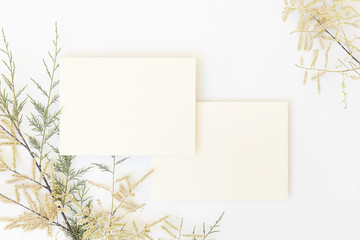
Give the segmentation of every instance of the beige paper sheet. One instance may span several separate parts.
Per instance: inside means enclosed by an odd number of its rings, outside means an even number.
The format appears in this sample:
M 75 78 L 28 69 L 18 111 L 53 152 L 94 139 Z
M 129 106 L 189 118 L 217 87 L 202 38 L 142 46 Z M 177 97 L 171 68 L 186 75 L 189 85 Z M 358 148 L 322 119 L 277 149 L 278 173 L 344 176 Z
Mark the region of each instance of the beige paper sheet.
M 83 155 L 188 155 L 194 154 L 195 144 L 195 100 L 196 58 L 62 58 L 60 64 L 60 100 L 63 110 L 60 121 L 60 154 Z
M 152 200 L 159 201 L 206 200 L 262 200 L 287 199 L 288 193 L 288 102 L 197 102 L 196 135 L 196 154 L 192 156 L 176 157 L 152 157 L 152 165 L 156 170 L 152 178 Z

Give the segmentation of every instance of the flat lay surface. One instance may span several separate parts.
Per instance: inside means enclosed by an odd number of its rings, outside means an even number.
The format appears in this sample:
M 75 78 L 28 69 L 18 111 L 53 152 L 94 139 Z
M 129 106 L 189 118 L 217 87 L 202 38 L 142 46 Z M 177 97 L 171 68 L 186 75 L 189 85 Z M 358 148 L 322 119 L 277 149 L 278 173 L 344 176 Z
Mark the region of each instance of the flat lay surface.
M 169 214 L 184 218 L 189 225 L 205 221 L 211 223 L 225 210 L 218 239 L 274 240 L 333 239 L 358 239 L 360 235 L 360 161 L 359 157 L 360 83 L 356 81 L 348 82 L 348 109 L 344 110 L 342 102 L 341 81 L 336 77 L 328 76 L 322 79 L 322 93 L 318 96 L 315 82 L 302 83 L 303 72 L 293 65 L 299 61 L 299 54 L 296 50 L 298 37 L 291 33 L 297 22 L 290 18 L 286 23 L 282 22 L 283 1 L 188 0 L 178 1 L 161 0 L 103 1 L 35 1 L 9 1 L 2 3 L 0 22 L 6 33 L 13 50 L 18 70 L 16 78 L 25 85 L 30 77 L 38 79 L 44 78 L 41 56 L 46 56 L 52 42 L 54 21 L 58 22 L 60 36 L 61 56 L 66 57 L 196 57 L 197 63 L 196 99 L 200 101 L 289 101 L 289 200 L 253 201 L 204 201 L 150 202 L 151 182 L 146 182 L 141 188 L 142 198 L 148 202 L 145 212 L 160 214 Z M 134 172 L 139 175 L 151 168 L 150 157 L 133 157 L 123 164 L 121 173 Z M 5 239 L 46 239 L 46 233 L 39 231 L 24 233 L 19 230 L 1 231 L 1 236 Z M 0 216 L 15 212 L 16 207 L 0 204 Z M 78 157 L 79 165 L 87 161 L 107 161 L 103 157 Z M 95 180 L 102 175 L 94 175 Z

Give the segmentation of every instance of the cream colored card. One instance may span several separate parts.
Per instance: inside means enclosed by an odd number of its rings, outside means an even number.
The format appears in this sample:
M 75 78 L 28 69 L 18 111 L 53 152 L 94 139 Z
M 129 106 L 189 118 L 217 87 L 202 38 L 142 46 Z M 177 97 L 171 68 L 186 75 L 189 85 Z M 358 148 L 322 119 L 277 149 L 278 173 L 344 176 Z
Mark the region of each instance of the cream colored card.
M 260 200 L 287 199 L 288 193 L 288 102 L 198 102 L 196 120 L 196 152 L 195 156 L 171 157 L 152 157 L 152 164 L 155 169 L 155 173 L 152 177 L 152 200 L 157 201 L 206 200 Z
M 62 58 L 60 64 L 60 100 L 63 110 L 60 121 L 60 153 L 67 155 L 189 155 L 194 154 L 195 144 L 195 100 L 196 58 Z

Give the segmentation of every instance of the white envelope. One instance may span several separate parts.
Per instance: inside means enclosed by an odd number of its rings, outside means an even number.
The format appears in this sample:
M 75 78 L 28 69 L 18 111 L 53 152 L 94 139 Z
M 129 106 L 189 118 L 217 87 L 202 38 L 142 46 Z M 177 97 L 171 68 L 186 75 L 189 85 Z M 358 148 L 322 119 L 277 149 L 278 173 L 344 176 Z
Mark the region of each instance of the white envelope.
M 152 180 L 152 200 L 159 201 L 206 200 L 264 200 L 287 199 L 288 195 L 288 102 L 198 102 L 196 120 L 196 154 L 192 156 L 152 157 L 152 165 L 155 170 Z
M 194 154 L 195 144 L 195 100 L 196 58 L 62 58 L 60 62 L 60 102 L 63 109 L 60 121 L 60 153 L 66 155 L 189 155 Z

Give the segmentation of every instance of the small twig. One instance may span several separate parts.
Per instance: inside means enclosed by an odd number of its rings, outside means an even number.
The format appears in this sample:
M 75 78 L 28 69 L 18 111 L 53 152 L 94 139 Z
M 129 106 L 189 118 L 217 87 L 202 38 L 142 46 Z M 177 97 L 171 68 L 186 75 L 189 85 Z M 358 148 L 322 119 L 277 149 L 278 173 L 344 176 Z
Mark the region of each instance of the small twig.
M 39 182 L 34 179 L 31 178 L 25 175 L 18 172 L 18 171 L 11 169 L 7 169 L 10 171 L 18 175 L 19 175 L 24 178 L 37 184 L 45 188 L 47 188 L 46 186 Z
M 214 229 L 217 228 L 219 223 L 224 215 L 225 212 L 223 212 L 219 218 L 212 227 L 211 225 L 210 228 L 210 229 L 206 235 L 204 233 L 204 237 L 203 240 L 205 240 L 210 234 L 215 233 Z
M 6 133 L 11 136 L 11 137 L 21 145 L 25 147 L 24 143 L 22 142 L 15 136 L 3 126 L 0 124 L 0 128 Z
M 330 35 L 331 38 L 338 43 L 341 48 L 355 61 L 360 65 L 360 61 L 355 57 L 351 54 L 349 50 L 345 48 L 345 46 L 339 41 L 335 38 L 335 36 L 326 29 L 324 29 L 327 34 Z M 322 25 L 322 24 L 316 17 L 312 15 L 312 17 L 320 24 L 318 25 Z
M 328 72 L 341 73 L 350 72 L 358 70 L 360 70 L 360 66 L 359 68 L 350 69 L 342 70 L 332 70 L 322 69 L 316 68 L 312 68 L 301 66 L 297 64 L 295 64 L 296 67 L 307 70 L 319 71 L 324 72 Z
M 349 62 L 349 63 L 353 68 L 351 69 L 342 61 L 339 59 L 338 60 L 344 67 L 350 71 L 354 71 L 356 73 L 360 76 L 360 73 L 356 70 L 358 70 L 358 68 L 354 68 L 354 64 L 355 63 Z M 345 73 L 344 71 L 343 73 Z
M 179 226 L 179 231 L 178 240 L 180 240 L 182 235 L 183 219 L 182 217 L 180 227 Z
M 109 220 L 109 225 L 111 228 L 112 224 L 112 215 L 113 217 L 116 211 L 114 211 L 114 204 L 115 198 L 114 196 L 115 192 L 114 194 L 115 188 L 115 179 L 116 163 L 116 157 L 114 156 L 112 156 L 113 160 L 112 171 L 112 181 L 111 196 L 112 194 L 111 203 L 111 208 L 110 213 L 111 211 L 111 216 Z

